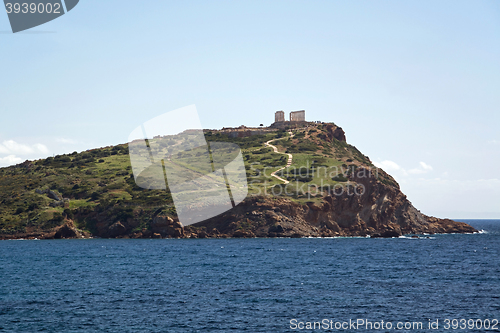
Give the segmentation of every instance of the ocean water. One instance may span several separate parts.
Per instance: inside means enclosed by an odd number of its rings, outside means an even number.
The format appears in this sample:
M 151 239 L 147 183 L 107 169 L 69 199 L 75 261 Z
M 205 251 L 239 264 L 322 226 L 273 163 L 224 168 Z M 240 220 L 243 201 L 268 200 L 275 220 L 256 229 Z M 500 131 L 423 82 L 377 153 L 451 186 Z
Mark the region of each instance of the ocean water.
M 307 332 L 318 331 L 373 332 L 484 332 L 484 327 L 478 330 L 479 319 L 493 331 L 500 331 L 500 323 L 494 326 L 494 320 L 500 320 L 500 220 L 463 220 L 486 232 L 470 235 L 435 235 L 419 239 L 404 238 L 386 239 L 348 238 L 320 239 L 274 239 L 114 240 L 102 239 L 80 240 L 3 241 L 0 245 L 0 332 Z M 445 323 L 447 319 L 467 320 L 467 329 L 459 329 L 463 321 Z M 358 320 L 365 320 L 364 325 L 345 327 Z M 315 323 L 316 330 L 307 329 L 309 323 Z M 428 329 L 429 321 L 433 323 L 435 329 Z

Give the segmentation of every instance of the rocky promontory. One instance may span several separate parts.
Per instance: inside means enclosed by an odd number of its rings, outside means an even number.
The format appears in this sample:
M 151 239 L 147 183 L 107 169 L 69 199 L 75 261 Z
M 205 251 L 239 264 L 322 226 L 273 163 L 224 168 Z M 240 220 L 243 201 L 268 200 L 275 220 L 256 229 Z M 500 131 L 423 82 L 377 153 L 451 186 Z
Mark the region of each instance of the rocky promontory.
M 36 161 L 27 161 L 18 165 L 0 169 L 0 239 L 48 239 L 97 237 L 108 238 L 180 238 L 275 237 L 342 237 L 346 236 L 393 237 L 410 234 L 456 233 L 474 233 L 476 229 L 464 223 L 427 216 L 415 208 L 391 176 L 374 166 L 368 157 L 347 142 L 343 129 L 333 123 L 305 123 L 295 127 L 280 129 L 270 127 L 265 130 L 239 132 L 207 130 L 205 136 L 208 142 L 230 142 L 240 146 L 249 185 L 249 194 L 242 202 L 222 214 L 193 225 L 183 226 L 178 220 L 173 199 L 169 191 L 139 187 L 131 168 L 128 144 L 102 148 L 51 157 Z M 164 149 L 175 140 L 161 137 L 157 149 Z M 278 178 L 265 169 L 284 171 Z M 275 189 L 286 192 L 290 185 L 292 194 L 274 194 Z M 183 153 L 183 158 L 194 158 L 197 153 Z
M 300 204 L 285 198 L 277 197 L 255 197 L 249 198 L 232 210 L 195 226 L 202 229 L 202 236 L 215 237 L 299 237 L 369 236 L 374 237 L 396 237 L 408 234 L 465 233 L 473 233 L 478 231 L 468 224 L 447 219 L 426 216 L 416 209 L 398 187 L 384 184 L 372 178 L 357 178 L 354 174 L 351 181 L 365 186 L 365 194 L 357 195 L 346 191 L 340 195 L 333 193 L 324 197 L 321 203 L 312 203 Z M 196 229 L 188 227 L 195 237 L 199 233 Z

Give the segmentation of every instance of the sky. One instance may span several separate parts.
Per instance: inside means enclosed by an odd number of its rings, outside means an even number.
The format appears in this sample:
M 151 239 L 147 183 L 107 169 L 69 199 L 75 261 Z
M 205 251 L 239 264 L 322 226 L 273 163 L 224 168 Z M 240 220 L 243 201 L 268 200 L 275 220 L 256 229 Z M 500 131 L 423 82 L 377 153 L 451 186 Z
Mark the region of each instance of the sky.
M 268 125 L 274 122 L 274 111 L 306 110 L 306 119 L 333 122 L 345 129 L 347 141 L 396 178 L 411 202 L 425 214 L 453 218 L 500 218 L 500 1 L 255 1 L 172 1 L 82 0 L 72 11 L 53 21 L 26 31 L 12 34 L 6 12 L 0 17 L 0 167 L 34 159 L 127 142 L 129 134 L 139 125 L 166 112 L 192 104 L 196 105 L 203 128 Z

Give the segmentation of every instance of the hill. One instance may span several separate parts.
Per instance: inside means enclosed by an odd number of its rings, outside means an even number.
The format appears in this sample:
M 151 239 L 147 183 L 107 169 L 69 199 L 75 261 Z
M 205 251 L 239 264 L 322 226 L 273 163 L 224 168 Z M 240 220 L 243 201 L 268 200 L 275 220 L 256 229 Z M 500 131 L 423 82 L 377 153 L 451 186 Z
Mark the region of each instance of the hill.
M 254 136 L 234 135 L 229 131 L 205 130 L 205 137 L 208 142 L 229 142 L 237 144 L 242 150 L 249 185 L 247 198 L 234 208 L 216 217 L 196 224 L 183 227 L 178 221 L 172 197 L 168 190 L 152 190 L 138 187 L 134 178 L 129 156 L 129 145 L 125 144 L 31 161 L 0 169 L 0 239 L 19 238 L 49 238 L 110 237 L 140 238 L 147 237 L 241 237 L 364 236 L 381 237 L 425 233 L 476 232 L 473 228 L 463 223 L 426 216 L 413 207 L 392 177 L 374 166 L 368 157 L 346 142 L 344 130 L 332 123 L 320 124 L 307 123 L 295 128 L 266 130 Z

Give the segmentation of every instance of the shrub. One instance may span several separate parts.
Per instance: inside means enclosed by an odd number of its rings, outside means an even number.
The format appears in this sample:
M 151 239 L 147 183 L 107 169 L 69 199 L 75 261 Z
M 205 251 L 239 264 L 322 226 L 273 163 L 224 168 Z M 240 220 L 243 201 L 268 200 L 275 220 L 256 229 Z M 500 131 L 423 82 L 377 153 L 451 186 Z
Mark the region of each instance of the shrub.
M 65 210 L 64 208 L 64 213 L 66 216 L 67 217 L 71 219 L 75 218 L 74 217 L 73 212 L 71 210 L 66 208 Z
M 332 180 L 340 182 L 345 182 L 349 180 L 342 174 L 340 174 L 332 178 Z
M 43 165 L 48 165 L 53 164 L 51 163 L 55 160 L 54 159 L 53 157 L 48 157 L 48 159 L 47 157 L 43 163 Z
M 71 158 L 68 156 L 62 155 L 58 155 L 54 157 L 54 161 L 61 162 L 71 162 Z
M 54 212 L 53 217 L 50 221 L 59 223 L 63 221 L 64 218 L 63 218 L 62 214 L 58 212 Z
M 32 211 L 39 208 L 39 205 L 37 203 L 33 203 L 29 205 L 28 208 L 29 211 Z

